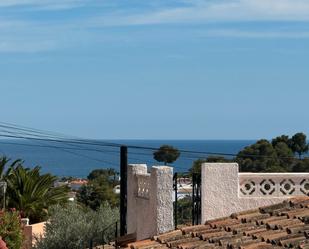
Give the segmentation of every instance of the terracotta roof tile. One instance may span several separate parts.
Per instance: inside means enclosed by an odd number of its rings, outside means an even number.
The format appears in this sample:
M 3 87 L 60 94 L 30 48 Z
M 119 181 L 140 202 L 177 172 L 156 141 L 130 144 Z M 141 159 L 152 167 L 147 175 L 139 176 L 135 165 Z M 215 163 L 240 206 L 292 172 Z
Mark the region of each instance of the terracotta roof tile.
M 198 241 L 194 241 L 183 243 L 178 245 L 178 248 L 183 249 L 192 249 L 200 246 L 205 244 L 205 242 L 201 240 L 196 240 Z
M 292 207 L 291 206 L 290 202 L 285 201 L 281 203 L 268 206 L 262 207 L 259 209 L 261 213 L 270 213 L 270 214 L 275 211 L 278 210 L 288 208 Z
M 181 237 L 182 235 L 182 231 L 180 230 L 177 230 L 167 233 L 164 234 L 159 236 L 156 236 L 153 238 L 161 243 L 165 243 L 171 240 L 174 240 Z
M 214 228 L 218 228 L 227 226 L 228 225 L 239 224 L 239 221 L 235 219 L 231 218 L 226 218 L 221 220 L 215 221 L 213 221 L 207 222 L 207 224 Z
M 186 237 L 188 238 L 182 237 L 184 238 L 172 241 L 166 243 L 168 247 L 176 247 L 181 244 L 192 242 L 200 241 L 201 240 L 197 237 Z
M 289 235 L 285 237 L 280 239 L 277 243 L 278 244 L 285 247 L 291 247 L 298 246 L 302 241 L 306 240 L 305 236 L 301 234 L 296 234 L 294 235 Z
M 181 229 L 154 237 L 154 240 L 147 240 L 140 244 L 135 243 L 131 245 L 131 249 L 164 249 L 168 248 L 177 249 L 265 249 L 272 248 L 276 249 L 283 248 L 290 248 L 309 249 L 309 197 L 295 199 L 274 205 L 269 206 L 234 214 L 229 217 L 225 217 L 218 219 L 209 221 L 204 225 L 190 226 L 181 228 Z
M 209 229 L 210 227 L 210 225 L 197 225 L 193 226 L 185 227 L 181 228 L 181 231 L 184 233 L 191 233 L 200 231 Z
M 294 206 L 303 207 L 309 204 L 309 200 L 308 197 L 304 196 L 300 197 L 296 197 L 290 200 L 291 207 L 292 206 Z
M 257 225 L 261 225 L 266 224 L 270 222 L 271 222 L 284 219 L 284 217 L 278 216 L 270 216 L 272 217 L 268 217 L 264 219 L 257 220 L 256 223 Z M 287 219 L 287 216 L 286 217 Z
M 278 220 L 266 223 L 266 227 L 269 229 L 283 229 L 296 225 L 303 224 L 300 220 L 296 219 L 287 219 L 283 218 L 282 220 Z
M 152 248 L 156 248 L 161 246 L 163 245 L 155 241 L 149 239 L 149 240 L 138 241 L 133 243 L 128 244 L 128 247 L 132 249 L 139 249 Z
M 191 236 L 200 237 L 204 234 L 209 234 L 207 233 L 213 234 L 211 233 L 219 232 L 223 230 L 222 228 L 214 228 L 212 229 L 202 230 L 191 233 L 193 235 Z
M 255 234 L 257 234 L 268 231 L 266 228 L 266 227 L 261 226 L 259 227 L 256 228 L 256 227 L 253 229 L 246 230 L 242 233 L 244 234 L 242 235 L 251 236 Z

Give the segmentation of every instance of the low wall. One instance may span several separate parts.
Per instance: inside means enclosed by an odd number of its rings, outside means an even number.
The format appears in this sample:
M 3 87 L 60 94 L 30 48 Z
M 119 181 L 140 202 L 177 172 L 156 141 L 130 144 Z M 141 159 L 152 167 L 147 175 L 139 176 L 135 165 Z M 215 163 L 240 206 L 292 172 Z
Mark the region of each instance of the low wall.
M 25 225 L 23 230 L 24 236 L 24 238 L 23 249 L 31 249 L 32 247 L 35 243 L 35 238 L 38 237 L 43 236 L 46 222 L 40 222 L 42 223 L 38 223 L 30 225 Z
M 309 173 L 239 173 L 238 164 L 236 163 L 203 163 L 202 168 L 202 222 L 208 220 L 231 215 L 232 213 L 252 209 L 263 206 L 279 203 L 291 197 L 307 195 L 309 194 Z
M 171 167 L 161 166 L 153 166 L 150 171 L 150 173 L 147 173 L 147 165 L 143 164 L 128 165 L 127 188 L 127 233 L 136 233 L 138 240 L 149 238 L 155 235 L 169 231 L 174 229 L 173 220 L 173 171 Z

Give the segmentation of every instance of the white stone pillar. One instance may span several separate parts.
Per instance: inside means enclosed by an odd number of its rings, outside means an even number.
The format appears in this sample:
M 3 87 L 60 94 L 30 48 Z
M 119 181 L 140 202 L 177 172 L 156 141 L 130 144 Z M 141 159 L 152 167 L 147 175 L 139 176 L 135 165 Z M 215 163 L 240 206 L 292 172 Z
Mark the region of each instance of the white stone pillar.
M 154 201 L 157 208 L 155 209 L 156 215 L 156 234 L 164 233 L 170 231 L 174 229 L 173 214 L 173 170 L 171 167 L 163 166 L 155 166 L 151 168 L 152 184 L 152 191 L 154 195 Z
M 202 166 L 202 181 L 201 185 L 202 191 L 202 204 L 201 202 L 202 215 L 201 219 L 203 223 L 204 221 L 217 218 L 227 216 L 232 213 L 237 209 L 238 199 L 238 163 L 204 163 Z
M 173 230 L 173 199 L 172 201 L 173 193 L 173 171 L 171 167 L 161 166 L 156 166 L 151 168 L 151 174 L 147 173 L 147 165 L 129 165 L 128 170 L 128 191 L 128 201 L 127 205 L 128 209 L 127 214 L 127 233 L 136 233 L 138 240 L 149 238 L 155 235 Z
M 147 174 L 147 165 L 145 164 L 135 164 L 131 165 L 128 165 L 127 180 L 127 232 L 128 234 L 136 232 L 137 230 L 138 211 L 137 199 L 136 197 L 138 192 L 137 179 L 137 175 L 140 174 L 140 175 Z

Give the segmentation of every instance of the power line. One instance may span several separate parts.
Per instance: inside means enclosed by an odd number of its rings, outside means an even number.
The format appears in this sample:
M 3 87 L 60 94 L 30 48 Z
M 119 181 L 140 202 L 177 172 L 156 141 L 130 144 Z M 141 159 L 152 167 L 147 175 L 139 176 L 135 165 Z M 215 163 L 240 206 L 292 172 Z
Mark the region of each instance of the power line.
M 33 137 L 29 137 L 14 135 L 0 134 L 0 137 L 13 138 L 27 139 L 32 140 L 45 141 L 61 143 L 78 144 L 90 145 L 94 145 L 106 147 L 120 147 L 120 145 L 111 144 L 107 143 L 98 143 L 86 142 L 71 140 L 67 140 L 51 139 L 41 138 Z
M 47 141 L 61 143 L 78 144 L 89 145 L 93 145 L 109 147 L 118 147 L 122 146 L 122 144 L 107 142 L 89 142 L 92 140 L 78 139 L 71 139 L 67 140 L 61 139 L 53 139 L 38 137 L 28 137 L 17 135 L 0 135 L 1 137 L 16 138 L 31 139 L 41 141 Z M 248 154 L 242 154 L 228 153 L 216 152 L 202 151 L 198 151 L 179 149 L 179 151 L 183 154 L 187 154 L 187 156 L 182 155 L 184 156 L 183 157 L 189 158 L 188 154 L 200 155 L 204 155 L 204 157 L 207 155 L 224 156 L 237 157 L 235 156 L 242 157 L 267 158 L 274 158 L 271 156 L 262 155 Z M 159 148 L 150 147 L 144 146 L 128 145 L 124 145 L 129 148 L 134 149 L 146 150 L 155 151 L 159 149 Z M 294 160 L 298 158 L 294 157 L 278 157 L 278 159 L 292 159 Z M 16 129 L 16 124 L 15 127 L 9 127 L 12 129 Z M 191 156 L 192 159 L 196 158 L 195 156 Z M 6 125 L 7 128 L 10 125 Z M 26 129 L 30 130 L 29 128 Z
M 64 149 L 60 149 L 68 153 L 70 153 L 74 155 L 78 155 L 77 156 L 86 158 L 92 160 L 99 162 L 101 162 L 109 164 L 113 166 L 119 167 L 117 166 L 119 165 L 117 165 L 112 162 L 105 160 L 95 158 L 91 157 L 90 157 L 86 155 L 71 151 Z
M 47 147 L 56 149 L 64 151 L 64 152 L 76 155 L 80 157 L 82 157 L 99 162 L 107 163 L 114 166 L 119 167 L 113 162 L 112 162 L 105 160 L 95 158 L 90 156 L 75 152 L 71 151 L 72 149 L 75 150 L 83 150 L 80 148 L 81 149 L 77 148 L 60 147 L 58 146 L 48 146 L 41 144 L 39 145 L 33 145 L 31 146 L 42 147 Z M 16 143 L 10 143 L 12 144 L 19 145 Z M 18 144 L 21 145 L 26 146 L 24 145 L 26 144 Z M 11 132 L 6 131 L 6 132 L 11 133 Z M 97 150 L 99 152 L 103 152 L 98 150 Z M 39 143 L 38 141 L 35 142 Z M 30 146 L 28 145 L 30 144 L 26 145 L 27 146 Z M 1 143 L 3 143 L 4 142 L 0 142 Z M 31 142 L 33 142 L 32 140 Z
M 36 147 L 49 148 L 62 149 L 66 149 L 82 151 L 98 152 L 105 153 L 115 153 L 119 154 L 119 151 L 114 151 L 98 149 L 87 148 L 69 147 L 63 147 L 50 145 L 36 144 L 29 144 L 23 143 L 9 142 L 5 141 L 5 142 L 0 140 L 0 144 L 15 145 L 19 146 Z
M 89 142 L 92 140 L 88 139 L 85 139 L 77 137 L 68 136 L 60 133 L 52 133 L 52 132 L 35 129 L 31 128 L 3 122 L 0 121 L 0 125 L 2 122 L 2 126 L 1 124 L 0 127 L 16 130 L 23 131 L 32 132 L 27 134 L 30 135 L 38 137 L 41 137 L 37 134 L 43 135 L 46 139 L 46 137 L 54 138 L 50 140 L 52 140 L 56 142 L 62 142 L 66 141 L 71 143 L 72 142 L 79 142 L 83 144 L 98 145 L 102 146 L 106 144 L 106 145 L 119 147 L 123 145 L 121 144 L 114 143 L 108 142 Z M 23 133 L 25 136 L 25 132 Z
M 15 142 L 6 142 L 0 141 L 0 144 L 14 145 L 21 146 L 31 147 L 48 148 L 66 150 L 65 152 L 67 152 L 73 154 L 73 152 L 69 152 L 68 150 L 87 151 L 93 152 L 110 153 L 117 153 L 110 156 L 118 156 L 119 152 L 120 151 L 114 151 L 100 150 L 89 148 L 91 149 L 85 148 L 81 148 L 63 147 L 50 145 L 36 144 L 17 143 Z M 144 159 L 133 157 L 129 155 L 128 159 L 131 160 L 129 161 L 134 160 L 141 163 L 154 164 L 158 163 L 154 160 L 149 161 L 149 159 Z M 116 166 L 115 164 L 107 161 L 103 161 L 103 160 L 87 156 L 83 154 L 78 154 L 79 156 L 83 156 L 93 160 L 112 164 Z M 141 154 L 148 157 L 152 155 L 146 154 Z M 136 154 L 138 155 L 142 153 L 129 153 L 132 154 Z M 77 155 L 76 151 L 74 154 Z M 177 168 L 174 166 L 173 166 L 173 167 Z M 182 168 L 185 169 L 187 168 Z

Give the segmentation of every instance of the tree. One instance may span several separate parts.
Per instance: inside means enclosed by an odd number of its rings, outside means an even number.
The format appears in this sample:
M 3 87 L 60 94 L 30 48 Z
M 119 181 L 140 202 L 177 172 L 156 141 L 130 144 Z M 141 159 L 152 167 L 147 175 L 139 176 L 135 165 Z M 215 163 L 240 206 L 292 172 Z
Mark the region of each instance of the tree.
M 191 168 L 189 170 L 190 174 L 201 174 L 201 166 L 202 164 L 207 162 L 207 159 L 198 159 L 194 161 Z
M 77 193 L 77 201 L 90 208 L 96 211 L 103 203 L 107 201 L 111 206 L 117 206 L 119 202 L 119 196 L 113 192 L 114 186 L 119 183 L 114 179 L 117 173 L 114 169 L 94 169 L 88 176 L 89 181 L 87 185 L 82 186 Z
M 111 206 L 117 206 L 119 202 L 119 196 L 113 192 L 113 188 L 111 186 L 104 184 L 100 185 L 95 183 L 91 183 L 81 187 L 79 191 L 77 193 L 77 201 L 94 210 L 97 210 L 104 202 L 108 202 Z
M 84 209 L 74 203 L 71 203 L 63 207 L 63 206 L 58 205 L 51 207 L 49 211 L 50 215 L 49 221 L 46 224 L 44 236 L 36 238 L 35 249 L 79 249 L 88 248 L 90 239 L 94 242 L 100 245 L 103 245 L 115 239 L 115 224 L 119 219 L 119 211 L 117 208 L 113 208 L 105 202 L 96 212 L 90 209 Z
M 277 137 L 273 139 L 272 140 L 272 146 L 274 147 L 279 143 L 284 143 L 288 146 L 290 147 L 291 143 L 291 141 L 289 137 L 290 136 L 284 135 L 282 135 Z
M 294 161 L 295 161 L 293 152 L 286 142 L 278 142 L 273 146 L 276 152 L 276 154 L 278 158 L 279 164 L 282 169 L 281 171 L 291 171 Z
M 107 169 L 96 169 L 90 172 L 87 178 L 90 180 L 93 180 L 97 178 L 102 177 L 102 176 L 108 180 L 108 178 L 112 176 L 116 176 L 118 174 L 115 169 L 109 168 Z
M 160 162 L 164 162 L 164 165 L 167 165 L 167 163 L 172 163 L 176 161 L 180 155 L 180 153 L 178 149 L 168 145 L 162 145 L 158 150 L 153 153 L 153 156 L 156 161 Z
M 8 163 L 12 160 L 4 156 L 0 158 L 0 180 L 3 180 L 6 176 L 10 174 L 11 171 L 15 166 L 20 165 L 24 162 L 20 159 L 18 159 L 14 161 L 10 164 Z
M 15 166 L 20 165 L 21 165 L 22 161 L 21 159 L 16 160 L 9 164 L 9 162 L 12 160 L 4 156 L 0 158 L 0 181 L 3 182 L 3 180 L 6 184 L 6 178 L 11 172 L 14 168 Z M 1 203 L 1 207 L 5 206 L 7 201 L 6 202 L 5 194 L 6 194 L 3 189 L 0 189 L 0 195 Z
M 20 211 L 22 217 L 26 217 L 30 219 L 31 223 L 38 222 L 44 220 L 47 216 L 47 209 L 51 206 L 59 203 L 63 203 L 67 202 L 68 198 L 68 190 L 67 186 L 54 187 L 54 184 L 57 179 L 57 177 L 50 174 L 40 174 L 40 167 L 36 167 L 32 169 L 25 168 L 19 165 L 12 169 L 10 175 L 7 176 L 6 179 L 8 186 L 8 207 L 15 208 Z
M 305 157 L 303 160 L 299 160 L 294 166 L 293 168 L 293 172 L 309 172 L 309 157 Z
M 300 159 L 302 154 L 308 152 L 309 148 L 309 147 L 306 140 L 306 135 L 303 133 L 296 133 L 291 139 L 291 148 L 293 152 L 298 154 Z
M 250 172 L 266 172 L 277 171 L 280 165 L 280 161 L 278 159 L 276 150 L 274 149 L 272 145 L 268 140 L 263 139 L 258 141 L 254 144 L 246 147 L 241 151 L 237 155 L 236 160 L 239 164 L 241 171 Z

